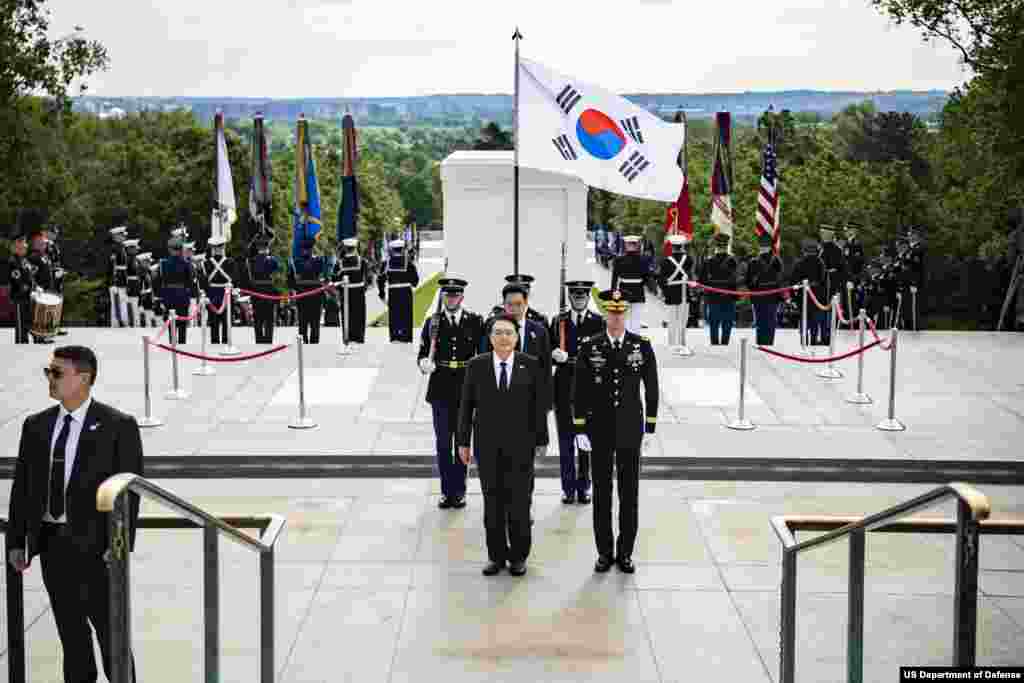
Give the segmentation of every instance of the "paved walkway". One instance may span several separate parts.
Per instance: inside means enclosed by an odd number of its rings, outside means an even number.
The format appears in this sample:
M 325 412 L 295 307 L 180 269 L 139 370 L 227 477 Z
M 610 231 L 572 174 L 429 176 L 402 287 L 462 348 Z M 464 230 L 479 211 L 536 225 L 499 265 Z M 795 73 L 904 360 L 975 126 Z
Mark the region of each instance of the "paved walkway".
M 288 520 L 277 557 L 276 637 L 278 680 L 287 682 L 514 681 L 742 681 L 751 683 L 778 680 L 779 549 L 768 518 L 779 513 L 870 513 L 925 491 L 925 486 L 643 481 L 636 575 L 594 575 L 590 507 L 561 505 L 555 480 L 539 481 L 534 506 L 534 545 L 526 578 L 483 578 L 479 571 L 485 559 L 481 501 L 475 481 L 465 511 L 436 510 L 436 483 L 422 480 L 174 481 L 163 485 L 213 511 L 223 513 L 283 513 Z M 951 660 L 953 604 L 952 537 L 872 534 L 867 544 L 866 681 L 895 681 L 899 665 L 945 664 Z M 202 655 L 201 535 L 184 531 L 143 531 L 133 558 L 133 626 L 141 681 L 156 683 L 199 680 Z M 845 680 L 846 544 L 841 542 L 801 559 L 799 575 L 797 680 L 817 683 Z M 1024 664 L 1024 538 L 982 537 L 978 658 L 981 664 Z M 222 681 L 256 681 L 256 561 L 228 542 L 222 543 Z M 36 562 L 28 574 L 26 619 L 32 681 L 58 680 L 60 649 Z M 1024 516 L 1021 489 L 986 486 L 997 516 Z M 1 482 L 0 503 L 6 511 L 9 482 Z M 164 512 L 147 503 L 143 513 Z

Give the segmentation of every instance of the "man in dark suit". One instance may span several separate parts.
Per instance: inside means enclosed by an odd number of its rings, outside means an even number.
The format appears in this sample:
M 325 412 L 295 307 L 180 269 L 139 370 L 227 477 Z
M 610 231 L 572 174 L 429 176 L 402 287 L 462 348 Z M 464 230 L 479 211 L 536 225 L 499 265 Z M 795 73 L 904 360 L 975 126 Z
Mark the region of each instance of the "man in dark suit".
M 593 523 L 598 559 L 594 568 L 597 573 L 607 572 L 614 561 L 623 573 L 635 573 L 635 567 L 631 559 L 638 528 L 638 494 L 641 450 L 647 450 L 653 438 L 657 420 L 659 392 L 656 358 L 650 340 L 626 330 L 626 309 L 630 304 L 619 290 L 606 290 L 599 295 L 607 311 L 606 330 L 581 344 L 577 354 L 573 394 L 574 425 L 577 432 L 577 448 L 591 452 L 594 493 Z M 616 545 L 612 524 L 612 480 L 613 464 L 617 475 L 617 489 L 619 500 L 619 535 Z
M 64 683 L 94 683 L 98 676 L 89 627 L 90 623 L 100 645 L 106 676 L 111 677 L 110 643 L 109 578 L 106 557 L 109 545 L 109 515 L 96 511 L 97 488 L 110 476 L 124 472 L 143 473 L 142 443 L 136 419 L 90 397 L 98 371 L 96 355 L 84 346 L 57 347 L 45 371 L 51 396 L 60 404 L 27 418 L 23 426 L 10 501 L 9 522 L 6 538 L 9 564 L 23 573 L 37 554 L 41 559 L 42 576 L 48 595 L 64 653 Z M 139 503 L 137 496 L 131 494 L 132 524 L 129 535 L 129 548 L 133 548 Z
M 530 508 L 535 457 L 546 450 L 548 442 L 546 389 L 548 383 L 539 361 L 528 354 L 514 352 L 519 334 L 519 324 L 513 317 L 506 315 L 494 319 L 490 333 L 493 352 L 478 355 L 469 362 L 461 395 L 458 436 L 459 457 L 466 466 L 472 461 L 470 442 L 472 437 L 477 455 L 479 476 L 484 497 L 484 520 L 489 561 L 483 570 L 485 576 L 494 576 L 509 562 L 509 573 L 518 577 L 526 573 L 526 562 L 531 546 Z

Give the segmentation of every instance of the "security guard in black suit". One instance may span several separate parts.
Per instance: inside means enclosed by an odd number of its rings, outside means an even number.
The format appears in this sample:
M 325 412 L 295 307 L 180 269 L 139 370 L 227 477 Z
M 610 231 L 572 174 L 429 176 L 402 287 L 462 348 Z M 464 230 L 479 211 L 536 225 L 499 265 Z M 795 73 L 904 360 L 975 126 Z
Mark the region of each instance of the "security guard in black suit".
M 562 502 L 567 505 L 576 502 L 587 505 L 590 501 L 590 452 L 581 450 L 577 453 L 573 423 L 572 394 L 577 354 L 580 344 L 604 331 L 604 321 L 602 317 L 588 310 L 591 289 L 594 285 L 594 281 L 574 280 L 565 283 L 571 308 L 553 318 L 548 334 L 554 348 L 551 355 L 555 368 L 553 386 L 553 397 L 558 435 L 563 495 Z
M 512 274 L 505 277 L 506 283 L 520 285 L 526 292 L 527 297 L 529 297 L 532 285 L 535 280 L 534 276 L 526 274 Z M 526 313 L 526 319 L 539 324 L 547 328 L 548 326 L 548 320 L 546 316 L 530 306 Z
M 346 295 L 349 319 L 346 323 L 347 339 L 349 343 L 364 344 L 366 328 L 366 286 L 368 275 L 368 265 L 358 252 L 358 240 L 354 238 L 343 239 L 339 258 L 335 265 L 333 280 L 338 283 L 339 307 L 343 315 L 346 308 Z M 347 291 L 342 283 L 346 275 L 348 279 Z
M 314 240 L 308 239 L 301 244 L 301 259 L 297 262 L 293 260 L 289 261 L 288 283 L 292 292 L 301 293 L 316 290 L 323 286 L 325 266 L 323 257 L 313 255 Z M 299 311 L 299 331 L 305 344 L 318 344 L 323 303 L 323 292 L 296 300 Z
M 390 242 L 390 254 L 382 265 L 378 279 L 378 289 L 380 300 L 387 300 L 390 342 L 412 343 L 413 309 L 414 290 L 419 283 L 419 276 L 415 265 L 411 261 L 406 251 L 406 244 L 404 240 L 398 239 Z
M 611 290 L 618 290 L 630 305 L 628 313 L 627 327 L 632 333 L 640 334 L 642 329 L 647 326 L 644 320 L 646 301 L 646 281 L 652 276 L 654 268 L 652 257 L 640 253 L 641 237 L 634 235 L 628 235 L 623 238 L 625 253 L 614 260 L 612 272 Z
M 172 316 L 185 317 L 189 316 L 190 300 L 195 276 L 194 267 L 191 261 L 183 256 L 184 242 L 180 233 L 173 235 L 168 243 L 169 256 L 161 259 L 154 286 L 158 290 L 168 317 Z M 189 322 L 179 320 L 171 327 L 177 331 L 176 341 L 179 345 L 187 343 L 187 333 Z
M 429 375 L 426 402 L 431 405 L 436 444 L 436 453 L 442 496 L 437 507 L 444 509 L 465 507 L 466 479 L 467 468 L 455 454 L 454 444 L 458 428 L 459 404 L 468 361 L 478 354 L 485 326 L 482 316 L 462 308 L 466 280 L 457 278 L 443 278 L 438 281 L 443 304 L 439 313 L 427 320 L 421 333 L 418 361 L 421 372 Z M 436 330 L 436 350 L 432 352 Z
M 13 254 L 8 258 L 9 296 L 15 308 L 15 344 L 28 344 L 32 320 L 31 301 L 31 293 L 35 287 L 34 280 L 34 268 L 27 259 L 28 243 L 28 234 L 22 233 L 15 238 Z
M 759 235 L 759 255 L 749 262 L 745 278 L 746 288 L 751 291 L 776 289 L 782 286 L 783 265 L 781 259 L 773 253 L 773 236 L 767 233 Z M 771 346 L 774 342 L 777 324 L 778 308 L 783 298 L 781 294 L 752 296 L 752 304 L 754 309 L 756 325 L 756 341 L 758 345 Z
M 270 255 L 270 241 L 263 237 L 258 237 L 253 244 L 254 254 L 246 260 L 248 289 L 270 296 L 278 296 L 273 281 L 273 274 L 281 270 L 280 263 L 276 257 Z M 277 313 L 277 300 L 268 300 L 253 296 L 255 344 L 272 344 Z
M 607 310 L 607 330 L 583 343 L 578 350 L 572 400 L 578 448 L 591 451 L 594 486 L 593 524 L 598 556 L 594 571 L 607 572 L 614 561 L 623 572 L 632 573 L 636 570 L 631 558 L 638 529 L 638 486 L 641 450 L 649 448 L 656 427 L 659 396 L 657 363 L 650 341 L 625 329 L 625 315 L 629 304 L 619 290 L 606 290 L 599 295 Z M 617 474 L 617 487 L 619 498 L 619 537 L 616 545 L 613 535 L 611 514 L 613 463 Z

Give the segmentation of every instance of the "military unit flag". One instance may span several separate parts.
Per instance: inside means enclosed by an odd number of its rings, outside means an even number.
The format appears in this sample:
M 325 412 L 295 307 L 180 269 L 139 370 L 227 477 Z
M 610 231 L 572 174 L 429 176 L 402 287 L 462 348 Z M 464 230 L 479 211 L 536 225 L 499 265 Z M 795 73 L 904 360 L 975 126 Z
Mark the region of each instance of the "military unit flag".
M 336 236 L 339 243 L 343 240 L 357 237 L 359 208 L 358 188 L 355 171 L 358 155 L 356 130 L 353 117 L 349 114 L 345 114 L 342 120 L 341 189 L 339 203 Z
M 627 196 L 675 203 L 684 184 L 684 175 L 677 161 L 684 140 L 685 124 L 665 122 L 653 114 L 621 97 L 598 87 L 556 72 L 535 61 L 520 59 L 519 64 L 519 86 L 516 105 L 519 125 L 515 141 L 521 166 L 575 176 L 588 185 Z
M 296 155 L 294 195 L 293 247 L 292 254 L 296 261 L 301 260 L 301 247 L 304 240 L 317 238 L 322 227 L 321 219 L 320 193 L 317 177 L 315 160 L 312 153 L 312 145 L 309 138 L 308 123 L 301 113 L 297 122 L 296 137 Z
M 272 236 L 272 210 L 271 169 L 268 153 L 268 147 L 262 114 L 258 112 L 254 118 L 254 126 L 251 150 L 251 172 L 249 202 L 249 213 L 253 222 L 255 237 L 263 232 L 265 236 Z
M 716 122 L 711 183 L 712 205 L 711 221 L 715 227 L 715 234 L 722 233 L 732 236 L 734 232 L 734 219 L 731 201 L 731 190 L 733 182 L 731 146 L 731 115 L 727 112 L 716 112 Z
M 211 236 L 224 237 L 226 241 L 230 242 L 231 234 L 231 227 L 237 218 L 237 209 L 225 136 L 223 114 L 218 111 L 215 117 L 216 181 L 216 196 L 212 212 L 211 225 Z

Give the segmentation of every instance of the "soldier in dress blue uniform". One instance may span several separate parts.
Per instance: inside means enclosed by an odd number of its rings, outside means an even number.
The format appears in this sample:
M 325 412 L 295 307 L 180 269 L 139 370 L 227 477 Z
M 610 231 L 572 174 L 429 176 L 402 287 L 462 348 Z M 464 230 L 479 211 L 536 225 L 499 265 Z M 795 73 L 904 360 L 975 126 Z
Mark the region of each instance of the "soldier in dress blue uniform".
M 512 274 L 505 277 L 506 283 L 520 285 L 526 292 L 529 297 L 532 285 L 535 279 L 532 275 L 524 274 Z M 545 315 L 531 307 L 527 307 L 526 318 L 547 328 L 548 321 Z
M 214 235 L 208 240 L 207 245 L 210 252 L 203 264 L 203 286 L 211 308 L 207 308 L 207 313 L 211 335 L 211 344 L 216 344 L 227 343 L 227 316 L 231 314 L 230 305 L 220 314 L 211 309 L 219 309 L 225 300 L 225 292 L 234 287 L 234 281 L 236 277 L 233 259 L 225 255 L 226 240 L 224 236 Z
M 346 295 L 349 320 L 345 321 L 348 343 L 365 343 L 366 319 L 366 286 L 368 274 L 368 264 L 358 252 L 358 241 L 355 237 L 343 240 L 333 275 L 333 280 L 338 283 L 339 307 L 343 316 L 345 309 L 345 299 Z M 349 277 L 347 291 L 342 283 L 345 276 Z
M 279 260 L 270 254 L 270 241 L 263 237 L 258 237 L 254 243 L 255 254 L 247 259 L 247 280 L 249 289 L 270 296 L 278 296 L 273 281 L 273 275 L 281 269 Z M 254 325 L 255 343 L 260 344 L 272 344 L 277 313 L 277 301 L 253 297 Z
M 630 305 L 628 313 L 627 326 L 632 333 L 639 334 L 647 325 L 644 318 L 646 310 L 646 282 L 653 275 L 654 267 L 653 257 L 640 253 L 641 238 L 635 234 L 623 237 L 624 254 L 614 260 L 611 284 L 611 289 L 620 291 L 625 299 Z
M 22 232 L 16 236 L 14 243 L 14 250 L 8 261 L 8 274 L 10 287 L 9 296 L 15 308 L 15 344 L 28 344 L 32 319 L 31 300 L 31 293 L 35 287 L 34 280 L 34 268 L 27 259 L 28 245 L 28 232 Z
M 593 524 L 598 557 L 594 570 L 600 573 L 607 572 L 614 562 L 625 573 L 634 573 L 632 557 L 638 526 L 638 489 L 641 450 L 647 450 L 654 434 L 657 420 L 659 394 L 656 358 L 650 340 L 626 330 L 625 319 L 629 304 L 619 290 L 606 290 L 599 295 L 607 310 L 606 330 L 580 345 L 577 356 L 572 400 L 578 448 L 591 452 L 594 492 Z M 617 488 L 619 499 L 619 539 L 615 543 L 612 524 L 612 466 L 617 473 Z
M 729 235 L 718 232 L 713 239 L 715 253 L 702 264 L 698 278 L 701 283 L 720 289 L 736 290 L 738 281 L 737 273 L 738 267 L 736 259 L 728 253 Z M 732 329 L 736 319 L 736 295 L 705 291 L 703 295 L 706 306 L 706 318 L 708 325 L 711 345 L 728 345 Z
M 752 291 L 776 289 L 782 286 L 783 265 L 780 258 L 773 253 L 773 236 L 767 233 L 759 235 L 759 255 L 751 260 L 747 268 L 745 279 L 746 288 Z M 781 294 L 772 294 L 752 297 L 756 326 L 756 341 L 758 345 L 773 345 L 776 331 L 779 305 L 783 298 Z
M 135 268 L 139 278 L 139 323 L 141 327 L 146 328 L 155 326 L 154 300 L 152 270 L 153 265 L 151 252 L 144 252 L 137 255 L 135 259 Z
M 843 249 L 843 253 L 847 269 L 848 280 L 853 284 L 852 293 L 847 297 L 848 305 L 852 310 L 848 315 L 855 315 L 865 304 L 864 290 L 865 286 L 865 273 L 866 261 L 864 247 L 858 239 L 857 226 L 848 222 L 845 229 L 846 242 Z
M 554 348 L 551 354 L 555 369 L 553 384 L 553 398 L 558 435 L 563 495 L 562 502 L 567 505 L 576 502 L 587 505 L 590 501 L 590 452 L 580 449 L 577 455 L 573 422 L 572 394 L 578 348 L 582 343 L 604 331 L 604 321 L 601 316 L 588 310 L 591 289 L 594 285 L 594 281 L 574 280 L 565 283 L 568 293 L 571 309 L 553 318 L 549 332 Z
M 125 272 L 125 308 L 127 312 L 126 321 L 126 327 L 135 327 L 139 325 L 140 311 L 141 281 L 137 260 L 139 249 L 139 239 L 125 239 L 122 244 L 124 248 L 127 261 L 127 268 Z
M 790 279 L 792 285 L 801 284 L 806 279 L 811 289 L 819 301 L 824 304 L 827 300 L 826 285 L 826 270 L 824 262 L 820 256 L 817 242 L 812 239 L 805 239 L 802 243 L 803 256 L 795 263 Z M 806 335 L 806 343 L 811 346 L 827 344 L 825 313 L 818 308 L 808 295 L 807 310 L 807 331 L 802 331 L 802 335 Z
M 111 246 L 107 267 L 107 277 L 108 293 L 110 301 L 110 327 L 128 327 L 128 317 L 126 296 L 128 260 L 124 242 L 127 236 L 127 227 L 122 224 L 109 230 Z
M 293 260 L 289 263 L 288 283 L 293 292 L 299 293 L 316 290 L 323 286 L 325 270 L 325 263 L 323 257 L 313 255 L 314 240 L 308 239 L 303 241 L 301 248 L 301 259 L 297 262 Z M 319 344 L 320 327 L 323 303 L 323 293 L 302 298 L 296 301 L 299 311 L 299 331 L 305 344 Z
M 442 497 L 437 506 L 442 509 L 465 507 L 466 479 L 467 468 L 455 454 L 454 443 L 458 427 L 458 413 L 467 362 L 477 354 L 483 334 L 484 324 L 482 316 L 462 308 L 465 288 L 469 282 L 458 278 L 441 278 L 439 282 L 440 294 L 443 298 L 443 307 L 437 319 L 436 351 L 431 355 L 435 319 L 433 315 L 422 328 L 418 361 L 421 372 L 430 376 L 425 400 L 431 405 L 436 444 L 436 450 Z
M 835 229 L 830 226 L 824 226 L 820 229 L 821 241 L 821 247 L 820 256 L 825 266 L 826 278 L 826 292 L 827 300 L 821 299 L 822 304 L 830 306 L 832 297 L 837 293 L 845 299 L 845 283 L 848 279 L 845 260 L 843 252 L 835 242 Z M 828 345 L 831 337 L 832 323 L 832 315 L 831 310 L 824 313 L 825 321 L 824 344 Z
M 378 279 L 378 290 L 380 299 L 387 300 L 390 342 L 412 343 L 413 307 L 414 290 L 419 283 L 419 276 L 416 267 L 411 261 L 405 249 L 406 245 L 405 240 L 397 239 L 390 242 L 389 248 L 390 253 L 382 265 Z
M 154 288 L 159 289 L 162 302 L 166 309 L 166 316 L 174 316 L 185 317 L 189 316 L 190 301 L 195 275 L 192 262 L 184 257 L 184 243 L 180 233 L 173 234 L 168 243 L 169 256 L 161 259 Z M 177 321 L 172 327 L 172 333 L 176 328 L 177 334 L 176 340 L 178 344 L 187 344 L 188 321 Z

